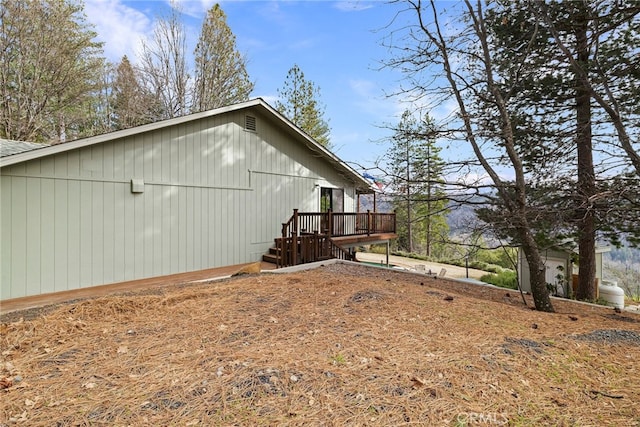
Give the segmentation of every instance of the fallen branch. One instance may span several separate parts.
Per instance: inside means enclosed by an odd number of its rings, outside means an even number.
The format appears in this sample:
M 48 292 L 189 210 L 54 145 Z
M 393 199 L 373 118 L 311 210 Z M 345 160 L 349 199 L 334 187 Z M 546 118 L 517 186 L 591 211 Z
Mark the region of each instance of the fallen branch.
M 591 390 L 590 392 L 595 395 L 599 395 L 615 399 L 621 399 L 625 397 L 622 395 L 613 395 L 596 390 Z

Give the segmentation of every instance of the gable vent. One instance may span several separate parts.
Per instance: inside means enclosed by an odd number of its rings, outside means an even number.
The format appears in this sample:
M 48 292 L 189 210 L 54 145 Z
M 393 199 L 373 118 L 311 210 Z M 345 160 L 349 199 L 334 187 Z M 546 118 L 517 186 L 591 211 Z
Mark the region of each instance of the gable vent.
M 245 130 L 251 131 L 255 132 L 257 130 L 256 125 L 256 117 L 255 117 L 247 115 L 245 117 Z

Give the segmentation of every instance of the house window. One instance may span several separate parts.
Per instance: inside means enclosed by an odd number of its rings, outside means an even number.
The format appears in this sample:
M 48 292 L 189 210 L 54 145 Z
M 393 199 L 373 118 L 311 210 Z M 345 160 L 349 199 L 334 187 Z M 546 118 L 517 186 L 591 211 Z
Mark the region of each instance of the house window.
M 330 209 L 335 212 L 344 212 L 344 189 L 333 188 L 321 187 L 320 202 L 320 212 L 326 212 Z
M 257 129 L 257 122 L 256 117 L 247 115 L 245 117 L 245 130 L 255 132 Z

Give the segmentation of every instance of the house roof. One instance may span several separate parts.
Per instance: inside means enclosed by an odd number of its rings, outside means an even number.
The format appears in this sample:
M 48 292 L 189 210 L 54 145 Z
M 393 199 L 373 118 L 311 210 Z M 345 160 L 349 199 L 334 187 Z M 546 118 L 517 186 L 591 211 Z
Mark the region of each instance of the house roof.
M 31 142 L 8 140 L 0 138 L 0 158 L 7 157 L 26 152 L 40 149 L 51 146 L 49 144 L 35 143 Z
M 574 239 L 568 238 L 548 248 L 547 249 L 568 254 L 573 254 L 578 255 L 579 253 L 578 243 Z M 611 247 L 607 246 L 603 246 L 596 243 L 595 249 L 595 253 L 605 253 L 611 251 Z
M 286 130 L 290 135 L 304 143 L 311 152 L 327 161 L 347 179 L 355 184 L 360 190 L 371 190 L 371 184 L 351 167 L 312 138 L 262 99 L 257 98 L 248 101 L 228 106 L 131 128 L 64 143 L 53 145 L 39 144 L 28 142 L 1 140 L 0 168 L 6 166 L 73 150 L 143 133 L 165 128 L 205 118 L 241 110 L 257 110 L 273 119 L 274 123 Z

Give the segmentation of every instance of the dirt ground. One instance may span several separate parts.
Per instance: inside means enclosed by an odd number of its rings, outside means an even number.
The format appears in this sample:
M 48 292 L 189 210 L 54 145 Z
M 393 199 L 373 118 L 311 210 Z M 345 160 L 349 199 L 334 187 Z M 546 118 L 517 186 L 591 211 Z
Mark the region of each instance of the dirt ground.
M 424 266 L 424 271 L 430 271 L 438 275 L 443 268 L 446 270 L 445 277 L 454 278 L 464 278 L 468 274 L 469 278 L 478 279 L 487 273 L 486 271 L 478 270 L 472 268 L 466 269 L 463 267 L 426 261 L 398 256 L 390 255 L 389 260 L 390 264 L 409 270 L 414 269 L 419 265 Z M 378 264 L 386 262 L 386 255 L 366 252 L 357 252 L 357 259 L 361 261 Z
M 539 313 L 524 305 L 517 292 L 355 265 L 336 264 L 298 273 L 249 275 L 208 283 L 176 285 L 80 301 L 2 317 L 0 369 L 0 425 L 53 426 L 117 425 L 121 426 L 302 425 L 343 426 L 385 426 L 408 425 L 444 426 L 491 425 L 536 426 L 640 426 L 640 316 L 630 313 L 617 313 L 610 309 L 556 300 L 557 314 Z

